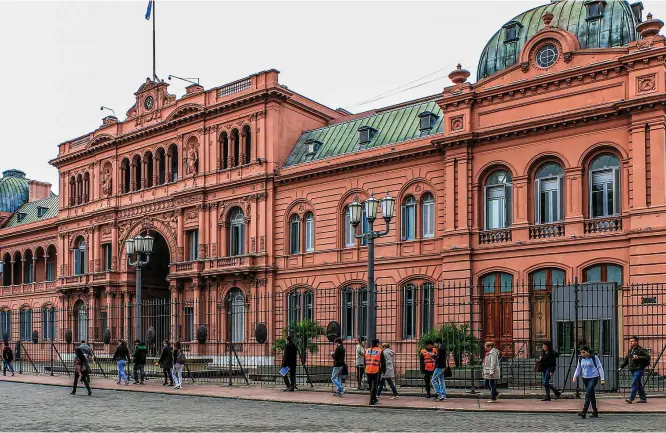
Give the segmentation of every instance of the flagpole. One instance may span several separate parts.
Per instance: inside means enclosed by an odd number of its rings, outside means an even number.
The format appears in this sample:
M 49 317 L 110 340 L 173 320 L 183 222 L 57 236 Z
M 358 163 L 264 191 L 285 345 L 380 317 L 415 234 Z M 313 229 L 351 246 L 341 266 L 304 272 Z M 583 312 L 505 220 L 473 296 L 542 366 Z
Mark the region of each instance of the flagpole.
M 156 69 L 156 45 L 155 30 L 156 8 L 156 2 L 157 1 L 153 0 L 152 8 L 152 12 L 153 16 L 152 15 L 153 27 L 153 80 L 157 82 Z

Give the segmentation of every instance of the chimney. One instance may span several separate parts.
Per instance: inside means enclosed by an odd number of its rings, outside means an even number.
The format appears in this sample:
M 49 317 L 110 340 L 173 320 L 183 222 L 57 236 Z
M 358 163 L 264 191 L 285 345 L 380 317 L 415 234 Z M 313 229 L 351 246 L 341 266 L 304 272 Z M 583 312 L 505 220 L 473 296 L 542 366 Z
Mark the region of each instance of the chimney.
M 41 182 L 33 180 L 28 180 L 29 192 L 29 197 L 28 201 L 31 202 L 44 199 L 49 197 L 51 193 L 51 184 L 46 182 Z
M 632 11 L 635 18 L 638 23 L 642 22 L 642 12 L 644 8 L 642 2 L 638 1 L 630 5 Z
M 198 84 L 191 84 L 185 88 L 186 90 L 186 95 L 189 95 L 203 92 L 204 90 L 203 86 L 202 86 Z
M 110 115 L 103 118 L 103 124 L 104 126 L 118 123 L 118 119 L 116 116 Z

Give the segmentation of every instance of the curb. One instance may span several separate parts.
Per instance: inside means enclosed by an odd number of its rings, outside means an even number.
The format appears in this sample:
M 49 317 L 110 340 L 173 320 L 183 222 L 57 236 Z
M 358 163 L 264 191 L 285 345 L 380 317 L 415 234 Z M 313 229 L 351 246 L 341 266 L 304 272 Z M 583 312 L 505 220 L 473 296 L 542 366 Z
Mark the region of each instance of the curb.
M 292 401 L 276 400 L 268 398 L 263 398 L 236 396 L 204 395 L 181 390 L 177 393 L 150 389 L 128 388 L 119 389 L 103 384 L 100 386 L 95 386 L 94 389 L 118 392 L 149 393 L 162 395 L 207 398 L 275 403 L 286 404 L 298 404 L 320 406 L 328 406 L 358 408 L 368 408 L 367 404 L 358 403 L 316 402 Z M 513 409 L 487 408 L 482 408 L 480 404 L 481 396 L 478 397 L 477 408 L 460 408 L 425 406 L 421 407 L 391 406 L 374 405 L 374 409 L 387 410 L 426 411 L 459 412 L 475 412 L 537 414 L 561 413 L 576 414 L 580 409 L 558 409 L 551 411 L 540 411 Z M 72 386 L 67 384 L 48 383 L 44 383 L 28 380 L 0 380 L 1 382 L 68 388 Z M 636 412 L 620 411 L 611 409 L 599 412 L 605 414 L 619 414 L 638 413 Z M 662 410 L 641 411 L 640 414 L 666 414 L 666 408 Z M 303 392 L 314 392 L 312 391 L 300 391 Z

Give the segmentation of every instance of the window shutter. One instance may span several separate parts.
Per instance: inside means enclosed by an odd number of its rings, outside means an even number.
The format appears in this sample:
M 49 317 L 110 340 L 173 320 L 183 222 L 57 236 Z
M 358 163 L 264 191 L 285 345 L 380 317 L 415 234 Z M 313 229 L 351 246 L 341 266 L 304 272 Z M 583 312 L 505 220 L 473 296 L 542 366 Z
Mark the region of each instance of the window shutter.
M 505 218 L 504 227 L 510 227 L 512 224 L 512 205 L 513 207 L 512 198 L 512 184 L 510 183 L 505 185 Z
M 541 206 L 540 207 L 541 189 L 541 181 L 538 179 L 536 179 L 534 189 L 534 224 L 541 224 L 540 210 Z
M 407 230 L 408 226 L 407 221 L 407 209 L 405 205 L 401 205 L 401 238 L 402 240 L 406 240 L 408 235 Z
M 560 221 L 564 221 L 564 213 L 565 203 L 564 196 L 565 198 L 564 191 L 564 177 L 559 175 L 558 180 L 558 211 L 559 219 Z
M 78 248 L 74 250 L 74 267 L 73 271 L 74 275 L 79 275 L 80 265 L 80 251 Z
M 483 188 L 483 205 L 484 223 L 483 225 L 485 230 L 488 230 L 489 214 L 489 209 L 487 195 L 487 186 Z
M 621 210 L 620 179 L 620 167 L 614 169 L 614 208 L 612 211 L 612 215 L 619 215 Z
M 593 175 L 594 175 L 592 171 L 588 171 L 588 192 L 587 196 L 588 200 L 588 218 L 592 218 L 596 215 L 593 215 L 592 196 L 592 191 Z
M 245 231 L 246 227 L 245 224 L 241 224 L 240 227 L 240 236 L 239 243 L 240 241 L 239 250 L 239 254 L 244 256 L 245 252 Z

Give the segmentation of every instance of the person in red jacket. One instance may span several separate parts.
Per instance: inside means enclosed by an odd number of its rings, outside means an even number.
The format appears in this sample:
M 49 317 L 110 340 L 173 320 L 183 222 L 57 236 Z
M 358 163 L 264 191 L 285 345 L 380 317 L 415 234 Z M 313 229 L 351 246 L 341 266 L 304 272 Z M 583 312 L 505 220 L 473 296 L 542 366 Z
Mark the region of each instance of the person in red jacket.
M 424 380 L 426 392 L 426 398 L 431 398 L 431 382 L 433 373 L 435 369 L 437 350 L 433 346 L 433 341 L 425 341 L 426 347 L 420 351 L 420 367 L 421 371 L 424 376 Z

